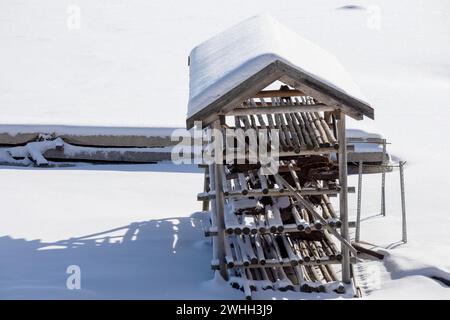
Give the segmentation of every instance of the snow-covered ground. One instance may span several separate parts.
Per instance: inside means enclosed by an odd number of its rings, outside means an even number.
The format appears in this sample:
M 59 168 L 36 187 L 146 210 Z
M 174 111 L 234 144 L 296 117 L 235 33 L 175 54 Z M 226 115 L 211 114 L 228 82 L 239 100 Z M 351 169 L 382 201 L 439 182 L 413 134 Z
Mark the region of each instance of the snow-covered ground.
M 368 262 L 357 267 L 361 286 L 365 288 L 366 298 L 431 298 L 450 299 L 450 290 L 429 276 L 450 277 L 450 223 L 447 195 L 450 172 L 445 166 L 450 154 L 446 138 L 450 135 L 450 5 L 444 1 L 219 1 L 193 0 L 185 3 L 177 1 L 51 1 L 27 2 L 12 0 L 0 3 L 0 101 L 1 109 L 0 124 L 171 127 L 184 126 L 188 96 L 188 78 L 187 55 L 195 45 L 240 21 L 258 13 L 267 12 L 300 34 L 337 56 L 372 103 L 375 110 L 375 121 L 351 122 L 352 126 L 371 132 L 381 133 L 393 143 L 388 150 L 408 162 L 405 173 L 409 239 L 406 245 L 397 243 L 401 238 L 399 186 L 398 171 L 387 175 L 387 218 L 379 217 L 380 176 L 364 176 L 362 239 L 386 249 L 387 256 L 383 263 Z M 222 285 L 209 270 L 210 248 L 203 236 L 196 193 L 202 189 L 202 176 L 195 168 L 164 165 L 140 166 L 79 166 L 74 169 L 46 169 L 0 168 L 2 206 L 0 216 L 0 298 L 75 298 L 242 298 L 241 294 Z M 82 271 L 82 291 L 67 291 L 65 270 L 69 264 L 79 264 Z M 78 5 L 81 10 L 81 30 L 69 30 L 66 26 L 68 5 Z M 261 298 L 299 298 L 299 293 L 266 293 Z M 351 213 L 355 213 L 356 199 L 351 194 Z M 182 261 L 183 274 L 174 266 Z M 353 176 L 349 183 L 357 185 Z

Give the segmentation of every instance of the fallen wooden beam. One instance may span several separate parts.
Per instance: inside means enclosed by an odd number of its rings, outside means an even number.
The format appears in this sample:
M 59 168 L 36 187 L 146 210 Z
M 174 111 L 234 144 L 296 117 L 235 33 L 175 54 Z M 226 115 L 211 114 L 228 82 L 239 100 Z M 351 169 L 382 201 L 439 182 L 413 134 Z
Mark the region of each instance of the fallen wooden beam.
M 365 254 L 369 255 L 381 260 L 384 259 L 384 255 L 376 251 L 363 246 L 363 244 L 354 242 L 352 242 L 352 246 L 358 251 Z

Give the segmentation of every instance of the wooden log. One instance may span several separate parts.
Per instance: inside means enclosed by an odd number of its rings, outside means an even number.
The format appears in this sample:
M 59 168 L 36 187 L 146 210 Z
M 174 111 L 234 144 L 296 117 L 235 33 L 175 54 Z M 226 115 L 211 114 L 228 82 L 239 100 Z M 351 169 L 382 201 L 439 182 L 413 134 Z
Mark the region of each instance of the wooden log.
M 297 260 L 299 264 L 303 264 L 304 262 L 302 258 L 301 249 L 299 245 L 298 241 L 296 241 L 290 237 L 290 242 L 292 246 L 292 248 L 297 258 Z
M 300 240 L 299 239 L 298 244 L 300 249 L 301 257 L 302 255 L 302 260 L 307 263 L 311 261 L 311 259 L 309 251 L 304 241 Z
M 266 116 L 268 121 L 268 124 L 270 131 L 277 130 L 278 130 L 278 136 L 280 140 L 279 141 L 281 149 L 285 152 L 289 151 L 289 148 L 286 143 L 284 139 L 283 140 L 283 135 L 280 131 L 276 126 L 273 119 L 271 114 L 267 114 Z
M 294 218 L 294 220 L 297 226 L 297 228 L 299 231 L 303 231 L 305 230 L 307 225 L 306 221 L 302 218 L 301 218 L 300 214 L 295 206 L 292 206 L 292 207 L 291 211 Z
M 267 181 L 266 176 L 260 173 L 258 173 L 258 177 L 260 182 L 261 188 L 263 194 L 267 194 L 269 190 Z
M 322 210 L 322 214 L 323 216 L 331 227 L 335 228 L 336 226 L 336 222 L 331 215 L 328 209 L 328 208 L 323 201 L 322 199 L 320 205 Z
M 270 234 L 269 236 L 271 243 L 272 247 L 273 247 L 277 257 L 280 262 L 280 263 L 284 264 L 284 258 L 288 258 L 283 256 L 279 246 L 276 240 L 274 235 Z
M 259 268 L 260 272 L 265 285 L 264 284 L 263 290 L 272 289 L 273 287 L 272 281 L 270 279 L 267 273 L 266 268 Z
M 230 210 L 224 209 L 224 214 L 225 232 L 230 235 L 234 233 L 239 234 L 243 231 L 242 230 L 235 214 Z
M 297 122 L 293 120 L 293 118 L 292 114 L 287 113 L 283 115 L 286 119 L 290 128 L 290 131 L 294 139 L 295 143 L 299 146 L 300 150 L 308 148 L 307 147 L 307 146 L 302 133 L 300 127 Z
M 272 175 L 273 179 L 274 179 L 276 184 L 278 188 L 279 193 L 283 193 L 285 190 L 284 185 L 277 175 Z
M 325 265 L 319 265 L 319 269 L 320 268 L 325 280 L 327 281 L 325 282 L 333 282 L 333 280 L 327 269 Z
M 275 269 L 278 276 L 278 280 L 275 285 L 275 289 L 276 288 L 282 292 L 290 290 L 294 290 L 294 287 L 284 271 L 283 267 L 279 267 Z
M 281 214 L 279 208 L 275 205 L 271 207 L 273 208 L 272 209 L 274 216 L 277 229 L 277 232 L 282 233 L 284 229 L 283 223 L 281 218 Z
M 310 117 L 312 120 L 316 128 L 320 133 L 320 135 L 325 147 L 328 147 L 332 145 L 328 137 L 320 119 L 317 112 L 312 112 L 314 113 L 310 113 Z
M 243 233 L 248 235 L 249 234 L 256 234 L 258 233 L 258 229 L 255 222 L 255 216 L 253 215 L 247 215 L 243 214 L 242 217 L 244 227 L 243 228 Z
M 334 219 L 335 219 L 335 227 L 339 229 L 342 224 L 334 210 L 334 209 L 328 196 L 329 195 L 323 194 L 325 195 L 322 195 L 323 204 L 325 205 L 328 210 L 329 215 Z
M 317 112 L 315 112 L 316 119 L 317 118 L 318 118 L 327 138 L 331 145 L 335 147 L 335 148 L 338 147 L 338 143 L 332 131 L 329 127 L 328 123 L 325 121 L 324 117 L 320 116 L 321 115 Z
M 288 137 L 287 137 L 285 132 L 283 129 L 279 120 L 279 115 L 277 114 L 274 115 L 275 121 L 275 127 L 278 131 L 281 146 L 283 151 L 292 151 L 293 148 L 290 145 L 288 141 Z M 269 114 L 268 117 L 270 116 L 271 117 Z
M 234 236 L 234 243 L 236 251 L 239 251 L 241 256 L 242 262 L 244 266 L 248 266 L 250 265 L 250 261 L 248 255 L 246 251 L 246 249 L 240 236 Z
M 238 174 L 238 178 L 241 192 L 243 195 L 247 195 L 248 194 L 248 190 L 247 183 L 244 173 L 239 172 Z
M 307 242 L 305 241 L 306 246 L 309 250 L 311 254 L 315 261 L 320 261 L 322 260 L 320 256 L 316 247 L 315 246 L 313 241 L 309 241 Z
M 304 230 L 306 234 L 308 234 L 312 232 L 311 224 L 310 221 L 310 217 L 308 213 L 305 208 L 301 207 L 300 208 L 299 212 L 301 217 L 305 222 Z
M 242 253 L 236 241 L 236 237 L 234 236 L 228 236 L 230 246 L 233 250 L 234 254 L 234 259 L 235 257 L 234 264 L 236 266 L 245 266 Z M 246 264 L 249 265 L 249 264 L 250 263 Z
M 290 173 L 294 181 L 296 189 L 299 191 L 301 191 L 302 190 L 298 176 L 295 170 L 294 171 L 294 167 L 295 161 L 294 164 L 292 159 L 287 165 Z
M 330 235 L 326 230 L 324 233 L 324 240 L 328 246 L 329 246 L 333 253 L 335 257 L 338 261 L 341 261 L 342 259 L 342 255 Z
M 288 131 L 286 126 L 283 120 L 282 121 L 282 117 L 280 114 L 276 114 L 275 117 L 275 121 L 278 129 L 282 134 L 282 138 L 288 147 L 288 151 L 295 151 L 295 149 L 291 141 L 291 138 Z M 301 152 L 300 151 L 298 148 L 297 153 Z
M 360 252 L 374 257 L 381 260 L 384 259 L 384 255 L 378 252 L 365 247 L 364 246 L 354 242 L 352 242 L 352 245 Z
M 297 124 L 297 126 L 300 127 L 301 132 L 305 142 L 307 146 L 307 149 L 310 150 L 314 148 L 314 144 L 304 123 L 300 115 L 300 113 L 291 113 L 291 116 L 294 122 L 294 126 L 296 122 Z
M 300 153 L 302 148 L 301 144 L 294 126 L 293 125 L 292 121 L 288 121 L 287 116 L 290 114 L 281 114 L 283 115 L 280 115 L 282 123 L 286 123 L 285 127 L 289 135 L 291 140 L 290 139 L 291 144 L 293 147 L 293 151 L 296 153 Z
M 329 143 L 328 145 L 325 145 L 325 143 L 323 139 L 320 131 L 317 127 L 312 117 L 312 113 L 310 112 L 306 113 L 303 113 L 309 124 L 320 147 L 329 147 Z
M 325 255 L 329 257 L 330 261 L 331 260 L 337 259 L 336 258 L 333 252 L 326 242 L 322 238 L 321 243 L 321 247 L 324 252 Z
M 256 264 L 260 261 L 259 260 L 256 255 L 252 245 L 251 242 L 251 238 L 248 236 L 243 235 L 243 242 L 245 246 L 246 252 L 248 256 L 250 259 L 251 264 Z
M 229 240 L 230 241 L 228 236 L 226 236 L 224 237 L 225 257 L 226 263 L 228 268 L 233 268 L 234 266 L 234 259 L 231 248 Z
M 266 259 L 264 255 L 264 251 L 259 237 L 258 236 L 254 236 L 256 237 L 253 237 L 253 242 L 256 249 L 256 257 L 257 255 L 258 263 L 261 265 L 265 265 L 266 263 Z
M 229 186 L 229 184 L 226 177 L 227 176 L 226 167 L 224 166 L 222 166 L 223 170 L 223 172 L 221 176 L 223 192 L 224 196 L 228 196 L 230 191 Z
M 258 214 L 255 219 L 257 226 L 258 232 L 261 233 L 265 233 L 267 232 L 268 224 L 266 220 L 266 215 L 264 214 Z
M 272 238 L 270 234 L 267 235 L 262 235 L 261 239 L 264 239 L 264 243 L 263 248 L 264 248 L 266 257 L 270 257 L 272 261 L 281 265 L 285 264 L 280 254 L 276 249 L 273 242 L 273 236 Z M 267 260 L 266 263 L 270 263 Z
M 275 219 L 272 206 L 268 205 L 266 207 L 265 205 L 265 210 L 266 220 L 269 226 L 269 228 L 270 232 L 275 233 L 277 232 L 277 226 L 276 219 Z
M 240 269 L 242 280 L 242 289 L 244 293 L 246 301 L 247 300 L 252 300 L 252 293 L 247 276 L 245 272 L 245 269 Z
M 320 148 L 320 144 L 312 127 L 311 126 L 309 121 L 306 115 L 308 113 L 299 113 L 299 115 L 301 118 L 304 124 L 306 129 L 313 144 L 315 150 L 317 150 Z
M 294 252 L 293 253 L 292 247 L 289 242 L 286 236 L 287 235 L 282 235 L 281 237 L 286 251 L 288 255 L 288 257 L 292 266 L 296 266 L 300 263 L 298 263 L 298 258 Z

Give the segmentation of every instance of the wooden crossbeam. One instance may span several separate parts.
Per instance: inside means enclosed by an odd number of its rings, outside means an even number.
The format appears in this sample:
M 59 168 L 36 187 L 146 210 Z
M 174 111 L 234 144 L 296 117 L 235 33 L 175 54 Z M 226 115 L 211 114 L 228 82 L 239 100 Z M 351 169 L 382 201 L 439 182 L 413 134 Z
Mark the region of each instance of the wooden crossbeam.
M 323 104 L 316 104 L 314 105 L 295 105 L 273 106 L 248 107 L 242 108 L 242 107 L 231 110 L 225 115 L 230 116 L 242 116 L 246 115 L 269 114 L 281 114 L 285 113 L 306 112 L 332 111 L 336 110 L 334 107 Z
M 302 91 L 298 90 L 263 90 L 265 91 L 261 91 L 254 95 L 255 98 L 262 98 L 281 97 L 285 97 L 300 96 L 305 95 Z

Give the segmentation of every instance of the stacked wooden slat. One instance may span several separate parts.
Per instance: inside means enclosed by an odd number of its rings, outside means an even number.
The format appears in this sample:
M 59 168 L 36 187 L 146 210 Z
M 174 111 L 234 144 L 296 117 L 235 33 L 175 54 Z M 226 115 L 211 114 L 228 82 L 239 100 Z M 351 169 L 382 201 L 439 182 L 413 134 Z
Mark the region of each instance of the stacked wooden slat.
M 283 151 L 292 151 L 299 154 L 302 150 L 318 150 L 329 147 L 338 148 L 337 140 L 333 131 L 321 112 L 295 112 L 293 113 L 243 115 L 235 117 L 235 126 L 239 128 L 248 129 L 267 129 L 269 133 L 273 130 L 278 130 L 280 139 L 280 145 Z M 303 96 L 301 100 L 298 98 L 290 99 L 271 98 L 271 106 L 283 106 L 285 105 L 292 106 L 315 105 L 313 98 Z M 253 107 L 257 105 L 254 99 L 250 99 L 243 106 Z M 267 106 L 268 102 L 265 101 L 264 98 L 260 98 L 258 105 Z
M 246 297 L 251 297 L 252 291 L 272 289 L 281 291 L 290 290 L 309 292 L 344 292 L 344 286 L 337 278 L 332 265 L 341 263 L 342 257 L 338 243 L 328 230 L 333 231 L 341 227 L 341 223 L 330 201 L 329 195 L 337 195 L 340 191 L 338 180 L 338 167 L 328 154 L 339 148 L 333 126 L 333 121 L 322 112 L 309 112 L 240 115 L 234 117 L 234 128 L 261 130 L 267 128 L 270 142 L 273 130 L 278 130 L 281 150 L 292 154 L 279 158 L 279 175 L 264 175 L 259 164 L 235 162 L 224 164 L 221 184 L 224 200 L 224 247 L 225 261 L 230 285 L 244 291 Z M 316 101 L 307 95 L 296 97 L 277 97 L 250 99 L 242 107 L 273 106 L 296 106 L 315 105 Z M 310 206 L 298 203 L 292 189 L 286 187 L 280 177 L 298 192 Z M 212 185 L 210 191 L 200 197 L 203 200 L 213 200 L 215 195 Z M 323 219 L 318 220 L 315 215 L 306 208 L 313 208 Z M 316 150 L 317 154 L 301 153 L 306 150 Z

